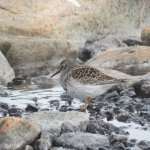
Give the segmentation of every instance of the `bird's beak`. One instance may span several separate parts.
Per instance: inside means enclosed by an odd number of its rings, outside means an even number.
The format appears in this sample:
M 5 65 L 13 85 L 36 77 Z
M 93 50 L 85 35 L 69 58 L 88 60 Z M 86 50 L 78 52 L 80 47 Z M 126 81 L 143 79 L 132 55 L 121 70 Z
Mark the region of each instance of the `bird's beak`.
M 51 74 L 51 78 L 55 76 L 56 75 L 61 72 L 61 69 L 60 69 L 52 75 Z

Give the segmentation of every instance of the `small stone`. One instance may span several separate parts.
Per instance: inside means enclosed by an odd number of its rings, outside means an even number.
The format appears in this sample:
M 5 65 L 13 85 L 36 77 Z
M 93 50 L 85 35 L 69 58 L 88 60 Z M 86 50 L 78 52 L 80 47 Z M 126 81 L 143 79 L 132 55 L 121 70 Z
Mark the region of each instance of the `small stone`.
M 113 112 L 109 111 L 106 112 L 107 121 L 113 120 Z
M 108 93 L 106 94 L 103 99 L 104 101 L 108 100 L 109 101 L 114 101 L 118 100 L 119 96 L 119 95 L 116 91 L 112 91 L 114 92 Z
M 7 116 L 7 111 L 5 109 L 1 108 L 0 109 L 0 117 L 4 117 Z
M 113 112 L 117 114 L 121 113 L 121 111 L 119 107 L 115 107 L 114 109 L 113 107 Z
M 61 132 L 59 133 L 63 134 L 61 133 L 74 132 L 79 131 L 79 128 L 76 126 L 69 122 L 64 122 L 63 124 L 62 122 L 61 128 Z
M 149 97 L 150 97 L 150 81 L 148 80 L 143 80 L 138 82 L 137 82 L 133 84 L 133 86 L 137 95 L 138 96 L 142 98 Z
M 60 109 L 58 110 L 62 112 L 67 112 L 68 108 L 67 110 L 68 107 L 66 105 L 62 105 Z
M 130 103 L 131 100 L 132 102 L 132 98 L 127 96 L 121 96 L 117 102 L 116 103 L 117 106 L 125 105 Z
M 142 45 L 144 44 L 140 41 L 131 39 L 126 39 L 128 40 L 123 40 L 124 43 L 128 46 Z
M 37 107 L 30 104 L 29 103 L 25 109 L 26 111 L 33 112 L 37 112 L 38 110 L 38 108 Z
M 12 107 L 8 109 L 9 116 L 21 117 L 23 112 L 24 111 L 20 109 L 15 107 Z
M 59 107 L 60 105 L 60 101 L 58 100 L 53 100 L 48 103 L 50 103 L 50 107 Z
M 0 102 L 0 108 L 2 108 L 8 110 L 9 107 L 7 103 Z
M 101 127 L 96 123 L 89 123 L 86 128 L 86 132 L 93 133 L 99 134 L 97 133 L 104 134 L 105 133 L 105 129 Z
M 129 150 L 123 145 L 125 144 L 121 143 L 116 142 L 115 144 L 114 142 L 113 149 L 114 150 Z
M 111 144 L 113 144 L 117 142 L 122 143 L 122 142 L 127 144 L 127 136 L 125 135 L 123 135 L 112 133 L 109 138 Z
M 121 97 L 122 96 L 135 97 L 136 95 L 135 91 L 133 87 L 129 87 L 131 88 L 124 89 L 124 90 L 120 92 Z
M 134 112 L 135 110 L 134 106 L 131 104 L 126 107 L 124 108 L 130 112 Z
M 128 112 L 124 112 L 122 113 L 117 116 L 117 120 L 121 122 L 125 122 L 130 118 L 130 114 Z
M 149 150 L 150 148 L 150 141 L 140 141 L 138 144 L 139 147 L 144 150 Z
M 51 146 L 51 143 L 45 139 L 39 139 L 35 141 L 34 144 L 34 149 L 37 150 L 49 150 Z

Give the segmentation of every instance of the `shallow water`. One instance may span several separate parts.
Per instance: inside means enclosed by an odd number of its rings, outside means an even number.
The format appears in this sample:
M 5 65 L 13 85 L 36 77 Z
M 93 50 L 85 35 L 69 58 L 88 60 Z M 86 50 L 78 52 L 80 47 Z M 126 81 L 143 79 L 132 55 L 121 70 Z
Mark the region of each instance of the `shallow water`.
M 129 139 L 137 139 L 139 141 L 143 140 L 148 141 L 150 141 L 150 130 L 144 130 L 142 126 L 138 124 L 131 122 L 133 123 L 126 123 L 120 122 L 116 120 L 112 120 L 114 121 L 109 121 L 110 124 L 111 122 L 114 126 L 123 128 L 123 129 L 129 133 Z
M 61 107 L 63 105 L 68 105 L 67 102 L 68 101 L 62 101 L 60 97 L 64 92 L 64 91 L 61 87 L 57 86 L 49 89 L 43 89 L 25 90 L 9 90 L 5 89 L 5 92 L 7 92 L 9 96 L 7 97 L 0 97 L 0 102 L 4 102 L 9 104 L 11 107 L 11 105 L 15 105 L 15 106 L 23 109 L 26 108 L 27 104 L 31 104 L 35 105 L 35 103 L 34 99 L 36 98 L 37 100 L 36 104 L 37 104 L 39 109 L 44 109 L 46 108 L 52 110 L 56 110 L 56 108 L 51 106 L 50 103 L 53 101 L 55 101 L 59 103 L 59 107 Z M 74 101 L 73 99 L 72 106 L 73 108 L 77 108 L 84 104 L 83 103 L 76 99 Z

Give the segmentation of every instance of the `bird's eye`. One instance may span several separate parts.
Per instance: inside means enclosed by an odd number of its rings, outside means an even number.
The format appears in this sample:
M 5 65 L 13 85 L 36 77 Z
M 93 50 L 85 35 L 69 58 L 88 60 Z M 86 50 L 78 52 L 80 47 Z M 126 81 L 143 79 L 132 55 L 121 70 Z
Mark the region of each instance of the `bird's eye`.
M 61 65 L 60 69 L 61 67 L 61 70 L 65 70 L 67 66 L 67 64 L 62 64 L 64 65 Z

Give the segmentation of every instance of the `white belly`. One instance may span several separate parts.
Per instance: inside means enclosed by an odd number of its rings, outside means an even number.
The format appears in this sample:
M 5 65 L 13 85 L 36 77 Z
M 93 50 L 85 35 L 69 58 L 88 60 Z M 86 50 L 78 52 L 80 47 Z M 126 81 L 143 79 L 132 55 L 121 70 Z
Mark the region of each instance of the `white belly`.
M 81 82 L 78 82 L 75 80 L 73 81 L 69 84 L 67 84 L 67 94 L 71 96 L 72 98 L 76 98 L 84 101 L 85 100 L 89 97 L 92 98 L 97 97 L 95 96 L 101 95 L 108 91 L 113 85 L 114 87 L 114 84 L 97 85 L 84 85 L 79 83 Z

